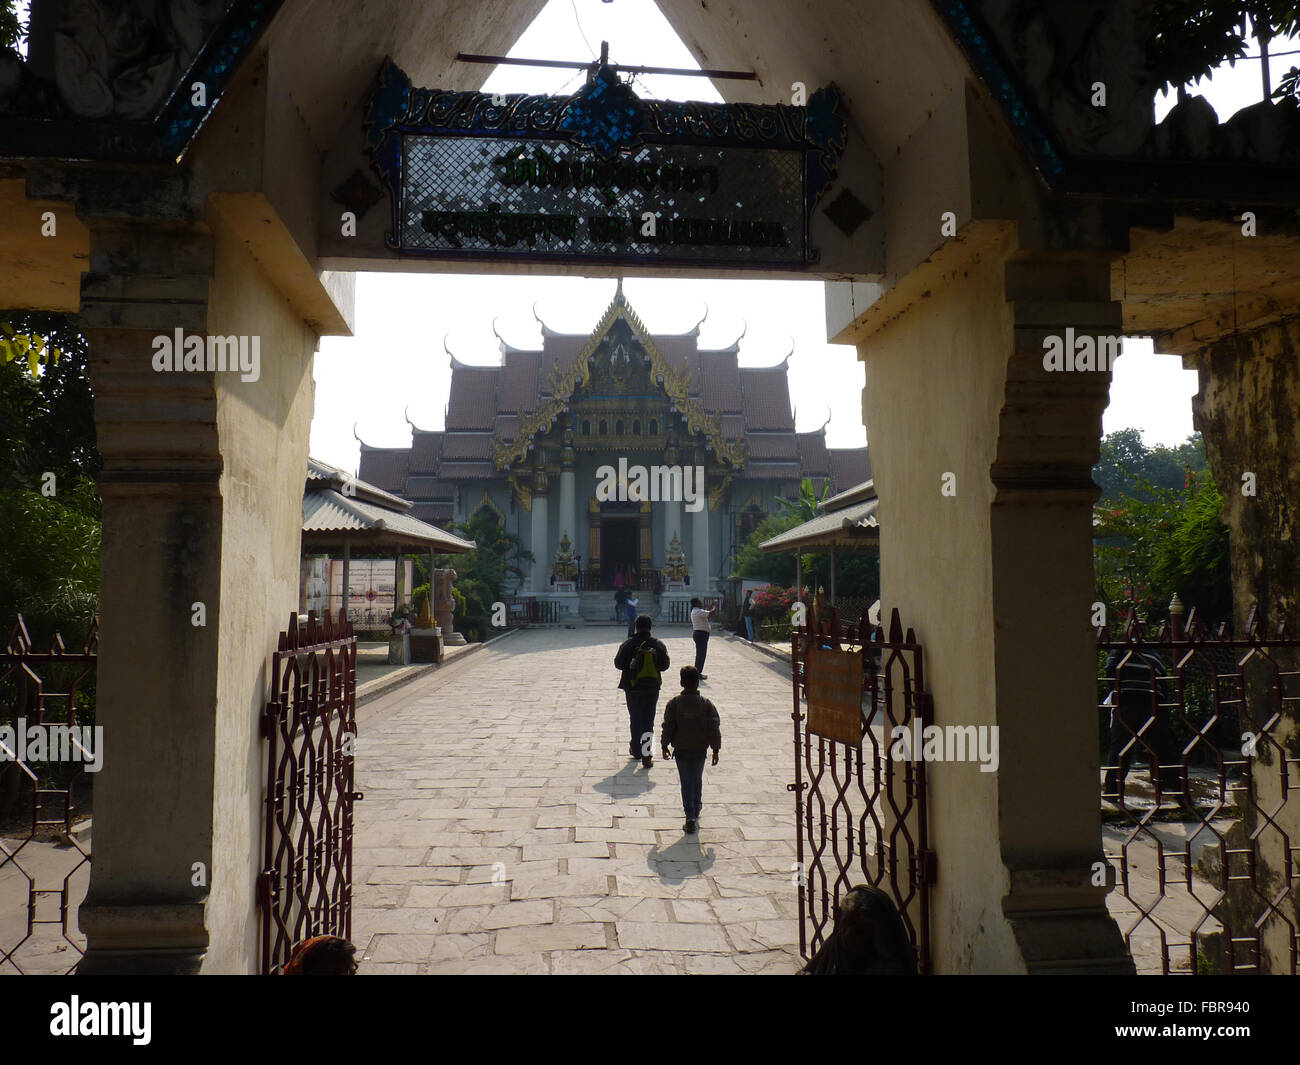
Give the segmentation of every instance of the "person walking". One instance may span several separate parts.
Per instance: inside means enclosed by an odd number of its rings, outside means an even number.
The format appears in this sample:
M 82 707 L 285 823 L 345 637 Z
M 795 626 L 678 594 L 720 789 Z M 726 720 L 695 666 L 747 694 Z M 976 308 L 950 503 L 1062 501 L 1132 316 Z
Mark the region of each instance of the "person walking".
M 627 594 L 620 586 L 615 592 L 614 596 L 615 612 L 615 619 L 621 622 L 625 618 L 626 610 Z
M 624 690 L 629 717 L 630 734 L 629 757 L 640 758 L 645 769 L 654 765 L 651 753 L 654 729 L 654 716 L 662 682 L 662 673 L 669 667 L 670 661 L 665 644 L 651 636 L 652 620 L 648 615 L 638 615 L 635 620 L 635 634 L 621 644 L 614 660 L 614 666 L 621 671 L 619 688 Z
M 742 618 L 747 634 L 749 642 L 753 643 L 755 640 L 755 626 L 752 603 L 753 590 L 751 589 L 746 591 L 744 600 L 742 606 Z
M 701 681 L 707 680 L 707 675 L 703 673 L 711 627 L 711 618 L 717 609 L 717 604 L 706 610 L 700 598 L 696 597 L 691 599 L 691 610 L 690 615 L 696 651 L 695 658 L 695 667 Z
M 719 713 L 713 703 L 699 694 L 699 673 L 693 666 L 683 666 L 680 671 L 682 692 L 666 704 L 661 734 L 661 752 L 666 761 L 670 756 L 675 760 L 679 776 L 685 820 L 683 831 L 692 835 L 697 831 L 702 802 L 702 779 L 707 751 L 712 748 L 712 765 L 718 765 L 721 742 Z
M 628 592 L 625 605 L 628 628 L 628 636 L 631 637 L 635 635 L 635 621 L 638 614 L 637 608 L 639 603 L 638 599 L 634 593 Z

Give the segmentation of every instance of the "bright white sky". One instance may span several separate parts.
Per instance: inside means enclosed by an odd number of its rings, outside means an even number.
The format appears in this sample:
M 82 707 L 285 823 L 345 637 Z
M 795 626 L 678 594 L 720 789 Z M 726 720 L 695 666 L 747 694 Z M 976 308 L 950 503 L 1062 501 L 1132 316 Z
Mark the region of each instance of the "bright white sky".
M 531 308 L 554 330 L 577 333 L 591 331 L 614 294 L 614 280 L 506 275 L 358 274 L 356 336 L 323 339 L 315 368 L 317 391 L 310 450 L 315 457 L 354 471 L 360 454 L 352 426 L 372 446 L 407 446 L 411 435 L 403 411 L 422 429 L 443 428 L 451 369 L 442 342 L 463 362 L 490 365 L 500 362 L 496 330 L 516 347 L 539 346 L 541 334 Z M 852 347 L 827 344 L 821 282 L 630 278 L 624 293 L 653 333 L 686 332 L 709 310 L 700 338 L 701 347 L 725 347 L 748 326 L 740 347 L 741 366 L 774 365 L 794 346 L 789 377 L 798 431 L 815 431 L 830 417 L 826 440 L 831 447 L 860 447 L 867 441 L 860 414 L 864 373 Z M 699 67 L 651 0 L 551 0 L 508 54 L 513 57 L 585 60 L 596 57 L 602 40 L 609 40 L 611 60 L 618 64 Z M 1154 355 L 1149 341 L 1130 340 L 1116 365 L 1104 432 L 1138 426 L 1148 444 L 1178 444 L 1192 432 L 1190 401 L 1197 379 L 1176 357 Z M 1225 117 L 1262 98 L 1258 61 L 1244 60 L 1196 89 Z M 504 66 L 496 68 L 483 89 L 490 92 L 572 92 L 582 72 Z M 654 76 L 636 80 L 637 93 L 657 98 L 722 100 L 707 79 Z M 1275 83 L 1297 58 L 1287 55 L 1271 63 Z M 1157 100 L 1157 119 L 1162 118 L 1173 102 Z M 1278 41 L 1273 51 L 1298 47 Z

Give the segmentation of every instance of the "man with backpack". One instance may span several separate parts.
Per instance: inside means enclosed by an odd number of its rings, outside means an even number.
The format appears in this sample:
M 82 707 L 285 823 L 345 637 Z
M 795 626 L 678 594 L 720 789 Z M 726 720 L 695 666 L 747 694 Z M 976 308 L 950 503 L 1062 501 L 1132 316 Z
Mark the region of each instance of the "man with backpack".
M 641 759 L 644 767 L 649 768 L 653 765 L 652 750 L 655 712 L 662 682 L 661 675 L 669 667 L 669 656 L 663 643 L 651 636 L 652 620 L 648 615 L 638 615 L 635 620 L 635 634 L 620 645 L 613 665 L 621 671 L 619 688 L 624 690 L 629 717 L 630 731 L 629 756 Z

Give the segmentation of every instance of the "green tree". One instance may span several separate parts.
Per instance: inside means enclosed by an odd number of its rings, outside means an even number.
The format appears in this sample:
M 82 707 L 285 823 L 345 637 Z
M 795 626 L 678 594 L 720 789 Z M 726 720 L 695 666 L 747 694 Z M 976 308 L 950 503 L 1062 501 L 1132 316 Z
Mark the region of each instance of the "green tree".
M 23 363 L 16 361 L 0 366 L 0 558 L 0 628 L 7 628 L 16 613 L 22 613 L 38 646 L 58 629 L 69 643 L 80 640 L 95 611 L 99 592 L 100 508 L 95 486 L 101 464 L 96 444 L 92 397 L 88 376 L 88 348 L 74 316 L 20 311 L 4 315 L 15 331 L 40 333 L 64 351 L 67 357 L 42 365 L 34 378 Z
M 439 568 L 454 568 L 457 572 L 455 586 L 465 598 L 464 610 L 455 618 L 458 631 L 485 631 L 490 621 L 493 604 L 505 598 L 507 587 L 521 581 L 526 572 L 523 564 L 533 561 L 533 553 L 522 549 L 518 536 L 507 531 L 496 515 L 482 507 L 461 524 L 453 524 L 450 531 L 463 538 L 475 540 L 477 548 L 466 555 L 438 555 L 436 562 Z
M 1249 37 L 1254 36 L 1261 44 L 1261 75 L 1265 97 L 1296 94 L 1297 71 L 1293 68 L 1275 94 L 1271 89 L 1269 62 L 1270 42 L 1276 38 L 1294 35 L 1300 28 L 1300 4 L 1278 0 L 1239 0 L 1229 3 L 1212 0 L 1156 0 L 1152 10 L 1154 33 L 1148 52 L 1150 65 L 1161 85 L 1177 89 L 1180 100 L 1186 98 L 1185 86 L 1208 76 L 1225 61 L 1232 65 L 1247 54 Z

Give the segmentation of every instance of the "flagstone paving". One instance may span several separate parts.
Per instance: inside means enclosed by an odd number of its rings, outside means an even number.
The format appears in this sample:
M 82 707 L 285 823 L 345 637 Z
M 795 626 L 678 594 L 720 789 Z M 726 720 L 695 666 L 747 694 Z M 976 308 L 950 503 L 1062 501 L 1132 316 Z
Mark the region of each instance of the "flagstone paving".
M 679 687 L 667 684 L 656 717 L 655 764 L 649 771 L 627 757 L 627 715 L 612 661 L 623 632 L 613 627 L 527 630 L 481 649 L 463 662 L 388 696 L 362 711 L 357 749 L 358 802 L 354 857 L 354 937 L 367 973 L 793 973 L 799 966 L 792 798 L 785 788 L 792 775 L 789 667 L 717 634 L 711 641 L 704 691 L 720 708 L 723 741 L 720 765 L 706 768 L 699 836 L 684 834 L 676 765 L 659 758 L 658 736 L 663 704 Z M 689 629 L 673 626 L 658 632 L 673 661 L 667 679 L 694 659 Z

